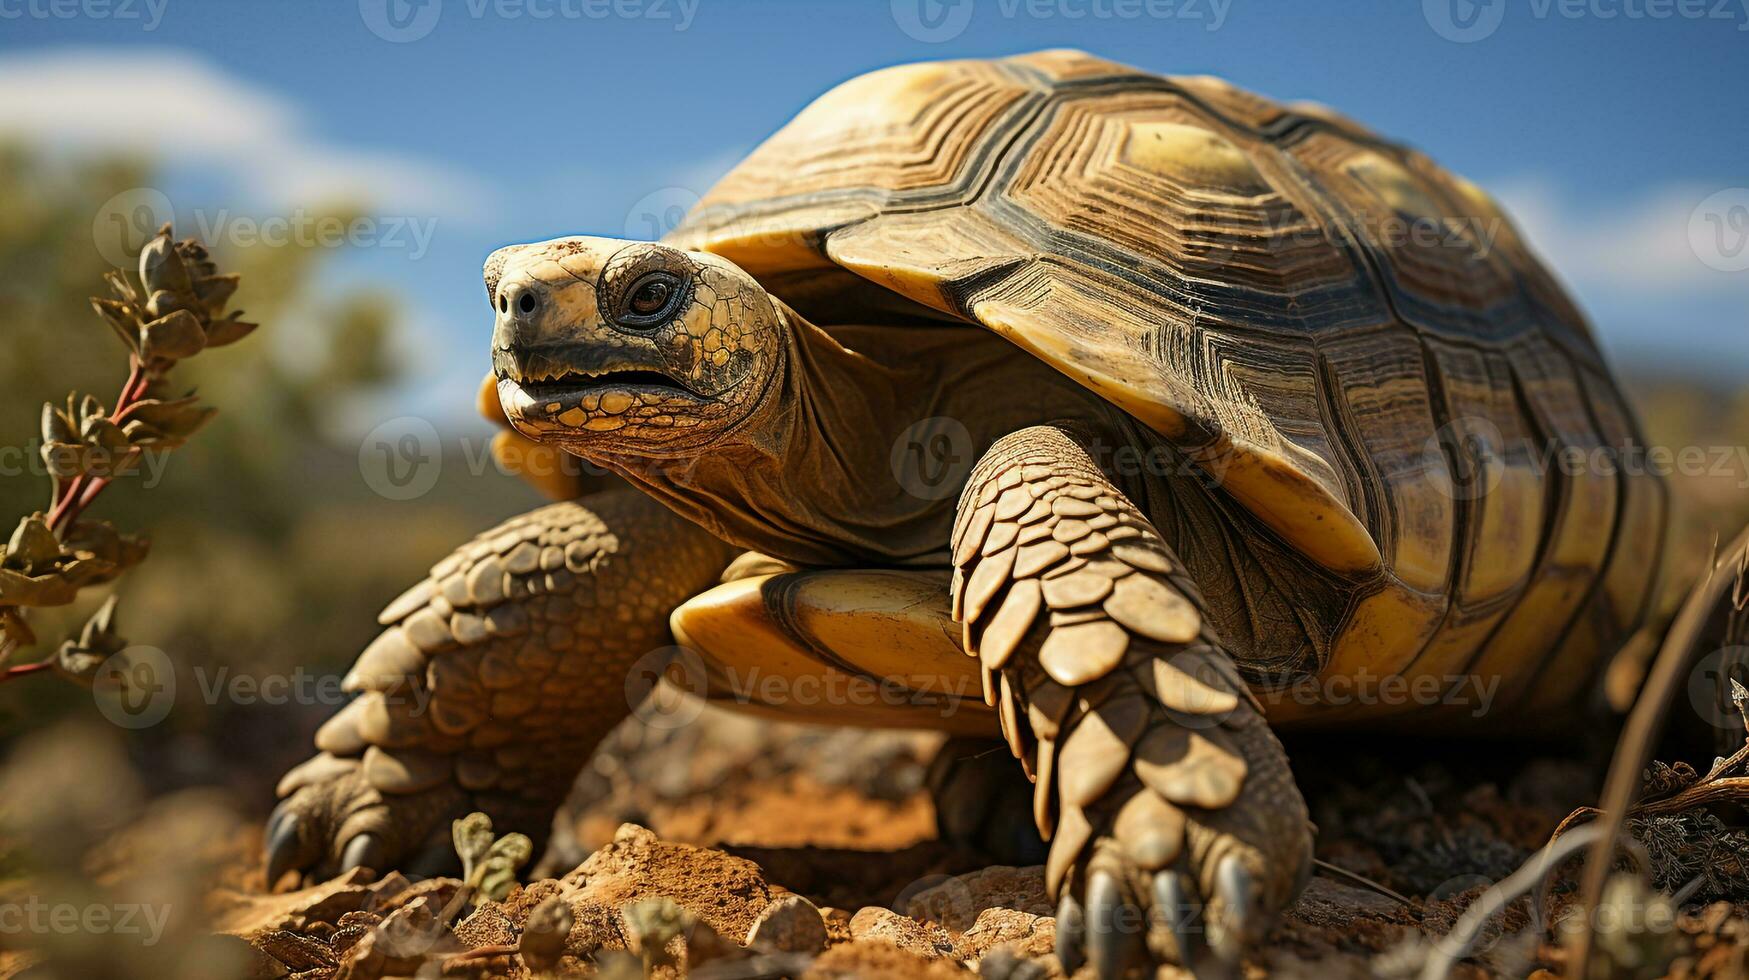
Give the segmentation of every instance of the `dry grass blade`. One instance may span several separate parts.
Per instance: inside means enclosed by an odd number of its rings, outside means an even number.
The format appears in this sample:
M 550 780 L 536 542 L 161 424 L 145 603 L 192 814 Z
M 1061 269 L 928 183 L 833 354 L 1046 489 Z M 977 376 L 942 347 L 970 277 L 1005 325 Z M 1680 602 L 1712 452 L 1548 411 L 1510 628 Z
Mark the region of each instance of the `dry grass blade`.
M 1313 863 L 1316 869 L 1391 899 L 1406 907 L 1415 908 L 1414 901 L 1382 884 L 1364 876 L 1321 859 L 1314 859 Z
M 1563 837 L 1553 840 L 1511 875 L 1486 890 L 1462 915 L 1447 935 L 1434 943 L 1421 973 L 1422 980 L 1445 980 L 1457 962 L 1467 956 L 1487 922 L 1495 915 L 1503 911 L 1514 901 L 1541 886 L 1550 872 L 1571 855 L 1587 845 L 1600 845 L 1607 850 L 1612 839 L 1601 824 L 1593 824 L 1578 829 Z
M 1745 593 L 1744 570 L 1749 567 L 1749 528 L 1744 529 L 1727 549 L 1725 559 L 1712 564 L 1707 578 L 1690 592 L 1657 654 L 1646 681 L 1625 725 L 1606 778 L 1593 841 L 1583 874 L 1580 895 L 1580 909 L 1598 908 L 1611 865 L 1611 842 L 1617 839 L 1626 823 L 1641 777 L 1690 660 L 1713 614 L 1729 595 L 1738 615 L 1732 617 L 1732 633 L 1741 632 Z M 1594 938 L 1588 914 L 1586 928 L 1579 930 L 1569 963 L 1569 977 L 1586 977 Z

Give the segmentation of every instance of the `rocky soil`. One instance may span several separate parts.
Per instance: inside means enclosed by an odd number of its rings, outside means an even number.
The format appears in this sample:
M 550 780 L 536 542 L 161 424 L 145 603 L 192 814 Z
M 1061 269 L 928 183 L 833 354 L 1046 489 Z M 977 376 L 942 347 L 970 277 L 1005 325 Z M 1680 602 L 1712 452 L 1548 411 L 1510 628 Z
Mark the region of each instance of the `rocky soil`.
M 826 730 L 756 721 L 714 711 L 673 732 L 629 726 L 599 753 L 561 817 L 558 837 L 533 877 L 501 902 L 467 902 L 456 881 L 346 878 L 292 894 L 262 896 L 256 876 L 214 899 L 215 928 L 251 943 L 254 975 L 306 979 L 412 976 L 968 977 L 1041 978 L 1062 976 L 1054 954 L 1054 918 L 1039 868 L 988 867 L 987 859 L 937 842 L 923 777 L 936 737 Z M 1245 970 L 1254 976 L 1417 976 L 1427 949 L 1487 887 L 1531 857 L 1563 815 L 1595 794 L 1595 767 L 1582 761 L 1507 751 L 1507 746 L 1400 743 L 1384 756 L 1378 744 L 1312 740 L 1292 745 L 1320 829 L 1319 858 L 1350 873 L 1322 870 Z M 1696 896 L 1671 926 L 1633 940 L 1676 955 L 1670 976 L 1729 976 L 1749 974 L 1749 909 Z M 1528 975 L 1563 965 L 1560 946 L 1538 939 L 1528 900 L 1513 907 L 1458 975 Z M 1572 882 L 1558 875 L 1544 908 L 1557 919 Z
M 84 858 L 92 887 L 110 888 L 149 867 L 184 866 L 177 899 L 202 905 L 198 935 L 178 934 L 149 949 L 19 943 L 0 933 L 0 977 L 294 977 L 305 980 L 417 977 L 919 977 L 1060 978 L 1054 952 L 1055 924 L 1039 868 L 991 867 L 989 858 L 937 842 L 923 772 L 939 740 L 934 736 L 818 729 L 746 719 L 712 710 L 685 727 L 663 730 L 627 725 L 603 748 L 577 785 L 549 852 L 501 902 L 478 900 L 457 880 L 355 874 L 291 893 L 264 893 L 255 821 L 225 823 L 201 800 L 157 804 Z M 1248 976 L 1417 976 L 1428 949 L 1484 890 L 1532 856 L 1571 807 L 1595 799 L 1596 763 L 1511 746 L 1437 741 L 1301 739 L 1288 743 L 1319 828 L 1318 856 L 1328 864 L 1246 967 Z M 1613 961 L 1671 962 L 1668 976 L 1749 976 L 1749 905 L 1730 905 L 1702 887 L 1671 921 L 1621 933 Z M 1539 920 L 1528 899 L 1514 904 L 1456 976 L 1531 975 L 1563 966 L 1555 927 L 1572 888 L 1570 869 L 1554 876 Z

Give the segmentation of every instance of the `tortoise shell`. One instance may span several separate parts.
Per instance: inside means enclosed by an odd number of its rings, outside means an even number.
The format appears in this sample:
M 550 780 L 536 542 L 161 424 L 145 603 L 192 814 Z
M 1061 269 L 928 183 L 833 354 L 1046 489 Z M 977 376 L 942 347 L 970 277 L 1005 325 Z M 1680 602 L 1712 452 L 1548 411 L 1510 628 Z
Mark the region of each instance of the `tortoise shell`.
M 1481 189 L 1318 105 L 1280 105 L 1210 77 L 1161 77 L 1075 52 L 1051 51 L 1001 60 L 901 65 L 854 79 L 822 96 L 721 179 L 668 240 L 728 257 L 784 297 L 811 281 L 840 323 L 874 312 L 868 292 L 898 294 L 919 312 L 975 322 L 1013 341 L 1164 435 L 1293 547 L 1328 570 L 1382 581 L 1351 610 L 1344 636 L 1357 639 L 1326 668 L 1355 671 L 1384 649 L 1422 649 L 1419 666 L 1486 669 L 1488 660 L 1547 645 L 1547 632 L 1566 624 L 1600 646 L 1630 633 L 1642 618 L 1666 505 L 1660 480 L 1600 465 L 1559 468 L 1560 453 L 1594 454 L 1638 442 L 1634 419 L 1580 313 Z

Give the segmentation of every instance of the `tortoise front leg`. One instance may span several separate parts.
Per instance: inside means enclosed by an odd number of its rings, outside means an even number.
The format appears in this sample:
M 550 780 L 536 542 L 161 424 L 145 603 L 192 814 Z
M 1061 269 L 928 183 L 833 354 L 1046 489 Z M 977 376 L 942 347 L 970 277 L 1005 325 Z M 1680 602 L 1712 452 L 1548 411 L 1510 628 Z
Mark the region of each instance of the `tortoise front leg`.
M 363 865 L 378 871 L 451 859 L 449 821 L 474 810 L 486 811 L 502 831 L 517 830 L 543 842 L 555 812 L 599 738 L 628 715 L 627 674 L 638 657 L 671 643 L 668 621 L 672 608 L 713 584 L 732 556 L 730 547 L 640 493 L 622 489 L 536 509 L 483 534 L 434 567 L 432 575 L 391 604 L 380 617 L 387 629 L 366 648 L 344 682 L 358 696 L 317 731 L 317 756 L 285 774 L 267 832 L 268 887 L 289 869 L 325 875 Z
M 1154 958 L 1195 966 L 1205 947 L 1232 963 L 1296 894 L 1310 870 L 1311 840 L 1307 812 L 1279 743 L 1203 615 L 1201 595 L 1154 526 L 1108 479 L 1069 429 L 1042 425 L 1000 439 L 979 462 L 961 499 L 953 536 L 955 618 L 964 623 L 967 651 L 982 660 L 987 696 L 997 705 L 1008 744 L 1035 778 L 1034 813 L 1041 832 L 1052 838 L 1046 885 L 1060 900 L 1057 950 L 1071 973 L 1086 955 L 1100 977 L 1118 976 Z

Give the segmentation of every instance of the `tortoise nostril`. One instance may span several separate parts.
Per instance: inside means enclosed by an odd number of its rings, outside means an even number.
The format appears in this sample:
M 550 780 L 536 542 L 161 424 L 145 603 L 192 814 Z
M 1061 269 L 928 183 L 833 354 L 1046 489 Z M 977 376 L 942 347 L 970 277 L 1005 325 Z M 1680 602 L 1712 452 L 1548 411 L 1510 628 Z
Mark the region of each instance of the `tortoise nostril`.
M 531 313 L 535 310 L 536 302 L 532 293 L 525 292 L 517 299 L 517 307 L 520 312 L 526 314 Z
M 498 307 L 500 313 L 508 313 L 508 296 L 501 292 L 498 297 Z

